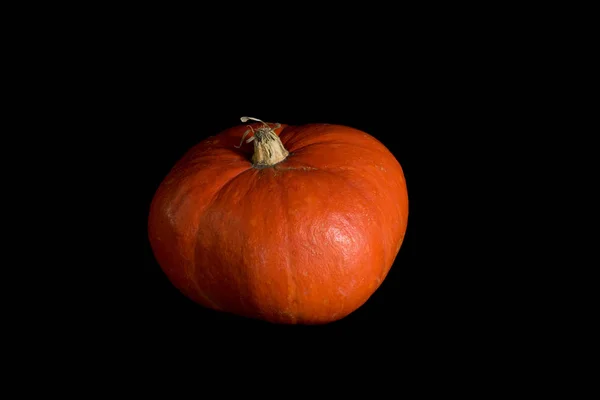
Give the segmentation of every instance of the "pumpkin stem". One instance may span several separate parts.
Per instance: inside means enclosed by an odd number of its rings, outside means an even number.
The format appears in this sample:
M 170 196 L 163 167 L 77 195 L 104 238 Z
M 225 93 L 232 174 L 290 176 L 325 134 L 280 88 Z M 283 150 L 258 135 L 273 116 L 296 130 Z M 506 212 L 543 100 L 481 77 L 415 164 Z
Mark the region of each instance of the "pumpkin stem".
M 251 129 L 255 135 L 246 141 L 246 143 L 254 141 L 254 153 L 252 157 L 252 162 L 254 166 L 259 168 L 272 166 L 284 160 L 290 154 L 284 147 L 280 139 L 274 130 L 282 126 L 278 122 L 273 128 L 267 123 L 259 119 L 251 117 L 240 117 L 241 121 L 245 123 L 249 120 L 257 121 L 263 124 L 265 126 L 254 129 L 249 126 L 250 129 L 245 132 L 240 143 L 241 144 Z

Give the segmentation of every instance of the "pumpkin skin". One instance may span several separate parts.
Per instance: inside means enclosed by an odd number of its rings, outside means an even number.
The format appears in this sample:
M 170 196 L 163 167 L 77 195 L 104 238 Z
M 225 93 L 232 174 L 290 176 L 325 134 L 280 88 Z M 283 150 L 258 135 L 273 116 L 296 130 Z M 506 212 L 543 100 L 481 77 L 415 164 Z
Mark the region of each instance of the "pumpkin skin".
M 345 126 L 325 124 L 309 124 L 301 126 L 282 125 L 274 131 L 290 154 L 283 161 L 271 166 L 259 167 L 252 164 L 253 144 L 246 143 L 236 149 L 248 125 L 232 127 L 197 144 L 179 160 L 160 185 L 151 203 L 148 225 L 149 239 L 156 259 L 168 278 L 185 296 L 207 308 L 280 324 L 324 324 L 343 318 L 362 306 L 385 279 L 401 246 L 407 226 L 408 210 L 407 188 L 401 165 L 383 144 L 367 133 Z M 250 124 L 255 130 L 265 125 Z

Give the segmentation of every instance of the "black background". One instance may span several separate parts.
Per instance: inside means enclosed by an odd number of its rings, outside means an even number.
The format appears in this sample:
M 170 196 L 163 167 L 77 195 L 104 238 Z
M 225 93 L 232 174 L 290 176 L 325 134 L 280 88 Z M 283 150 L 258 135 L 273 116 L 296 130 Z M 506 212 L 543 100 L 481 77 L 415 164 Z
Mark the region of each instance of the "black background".
M 417 236 L 419 212 L 418 174 L 416 140 L 418 132 L 411 132 L 401 120 L 411 118 L 397 112 L 389 115 L 389 110 L 373 108 L 374 99 L 333 87 L 316 88 L 312 85 L 306 89 L 297 86 L 277 85 L 270 83 L 265 85 L 246 85 L 232 92 L 226 89 L 219 95 L 214 91 L 199 93 L 196 102 L 174 98 L 166 92 L 155 93 L 155 101 L 144 100 L 144 106 L 137 111 L 144 115 L 141 119 L 146 121 L 143 144 L 136 150 L 139 170 L 131 178 L 131 185 L 135 185 L 135 222 L 139 225 L 134 239 L 139 250 L 137 259 L 126 267 L 136 282 L 125 299 L 145 318 L 145 323 L 167 326 L 173 331 L 182 330 L 218 331 L 225 330 L 243 331 L 252 330 L 308 330 L 312 333 L 335 330 L 341 332 L 355 328 L 383 329 L 384 325 L 397 324 L 403 319 L 415 317 L 416 308 L 421 308 L 427 293 L 417 293 L 416 286 L 421 286 L 417 249 Z M 159 184 L 177 160 L 194 144 L 231 126 L 241 124 L 238 118 L 245 115 L 254 116 L 261 119 L 294 125 L 318 122 L 347 125 L 368 132 L 384 143 L 402 165 L 407 182 L 409 197 L 409 223 L 404 243 L 388 276 L 379 289 L 364 306 L 344 319 L 324 326 L 300 327 L 283 327 L 207 310 L 194 304 L 177 291 L 168 281 L 155 260 L 148 241 L 146 228 L 150 201 Z
M 114 45 L 79 60 L 79 70 L 72 69 L 75 85 L 70 98 L 74 125 L 90 142 L 77 152 L 82 170 L 71 175 L 84 174 L 85 178 L 67 182 L 96 205 L 82 209 L 85 228 L 94 227 L 93 238 L 86 236 L 81 251 L 85 263 L 86 282 L 71 285 L 84 294 L 71 307 L 83 306 L 94 327 L 121 342 L 136 343 L 139 337 L 152 338 L 154 345 L 177 342 L 188 343 L 202 337 L 219 338 L 243 337 L 321 339 L 371 334 L 400 337 L 410 341 L 433 337 L 439 342 L 451 336 L 452 328 L 464 329 L 465 319 L 478 319 L 477 298 L 464 278 L 474 270 L 465 268 L 466 260 L 454 253 L 468 247 L 461 239 L 461 213 L 455 204 L 476 205 L 476 198 L 461 196 L 461 172 L 474 170 L 463 157 L 488 110 L 483 92 L 496 90 L 499 81 L 489 79 L 482 56 L 473 61 L 471 54 L 437 38 L 424 44 L 424 36 L 398 42 L 388 35 L 384 46 L 353 46 L 359 38 L 347 38 L 342 46 L 307 46 L 302 39 L 282 47 L 271 46 L 264 52 L 202 41 L 191 52 L 188 41 L 162 40 L 157 36 L 135 41 L 136 35 L 127 35 Z M 190 147 L 207 137 L 239 124 L 241 116 L 252 116 L 267 121 L 294 125 L 318 122 L 347 125 L 367 132 L 385 144 L 402 165 L 408 186 L 409 216 L 405 241 L 386 279 L 365 305 L 341 321 L 321 326 L 296 326 L 274 325 L 204 309 L 188 300 L 171 285 L 153 257 L 148 239 L 147 222 L 150 201 L 163 178 Z M 417 240 L 427 234 L 426 247 Z M 90 193 L 77 185 L 84 180 Z
M 297 68 L 283 79 L 262 73 L 251 79 L 233 79 L 235 70 L 222 72 L 217 68 L 198 70 L 161 65 L 141 74 L 137 71 L 127 76 L 119 76 L 120 87 L 113 100 L 102 106 L 111 125 L 102 135 L 105 149 L 101 182 L 112 191 L 100 190 L 109 218 L 114 227 L 111 246 L 118 256 L 109 260 L 101 273 L 110 287 L 100 304 L 112 326 L 120 331 L 174 337 L 194 335 L 217 337 L 235 332 L 251 335 L 255 333 L 305 337 L 338 334 L 352 335 L 365 331 L 378 335 L 396 328 L 415 336 L 436 309 L 430 309 L 433 292 L 431 279 L 419 261 L 417 240 L 419 228 L 421 169 L 424 164 L 419 144 L 425 134 L 427 99 L 411 75 L 377 82 L 373 73 L 331 62 L 310 70 L 310 75 Z M 241 123 L 239 118 L 245 115 L 292 125 L 323 122 L 350 126 L 367 132 L 382 142 L 394 155 L 403 167 L 409 192 L 409 221 L 404 243 L 386 279 L 366 304 L 343 320 L 320 326 L 280 326 L 208 310 L 190 301 L 171 285 L 154 258 L 148 239 L 147 222 L 150 203 L 157 188 L 176 161 L 191 147 L 205 138 Z M 284 63 L 294 56 L 279 59 Z
M 352 15 L 343 15 L 336 6 L 329 16 L 321 9 L 305 9 L 305 16 L 281 9 L 268 18 L 248 3 L 248 10 L 167 10 L 151 7 L 83 12 L 73 17 L 72 10 L 58 10 L 58 17 L 39 9 L 38 24 L 31 9 L 11 37 L 29 40 L 27 46 L 12 41 L 18 52 L 10 61 L 24 77 L 7 76 L 19 89 L 10 102 L 25 111 L 20 117 L 19 136 L 59 168 L 51 171 L 44 166 L 22 182 L 36 191 L 30 215 L 46 214 L 55 219 L 48 224 L 25 224 L 25 242 L 49 242 L 48 250 L 30 246 L 21 256 L 43 255 L 42 270 L 58 284 L 30 275 L 23 281 L 7 281 L 8 286 L 25 287 L 20 297 L 33 297 L 29 284 L 39 281 L 51 294 L 33 302 L 41 319 L 20 311 L 22 318 L 35 321 L 34 340 L 60 350 L 55 337 L 78 349 L 118 350 L 119 358 L 133 348 L 155 358 L 157 349 L 210 351 L 234 346 L 299 354 L 298 345 L 306 342 L 355 348 L 363 344 L 377 354 L 390 354 L 391 349 L 425 351 L 432 348 L 457 351 L 460 361 L 464 346 L 486 356 L 476 344 L 483 343 L 485 350 L 507 348 L 508 338 L 521 339 L 522 328 L 514 323 L 512 305 L 522 308 L 517 291 L 536 288 L 525 281 L 522 263 L 538 263 L 510 252 L 524 247 L 515 242 L 514 233 L 530 233 L 512 210 L 531 212 L 538 204 L 524 204 L 525 193 L 512 184 L 516 156 L 528 137 L 536 138 L 528 159 L 548 137 L 533 118 L 523 123 L 539 100 L 555 92 L 553 71 L 547 65 L 558 65 L 557 42 L 572 44 L 562 36 L 564 27 L 539 29 L 530 22 L 544 20 L 539 9 L 529 14 L 514 9 L 507 18 L 497 9 L 474 14 L 472 9 L 428 9 L 420 15 L 374 8 L 368 15 L 360 4 Z M 152 255 L 147 236 L 148 209 L 155 190 L 176 161 L 200 140 L 237 124 L 243 114 L 291 125 L 318 122 L 347 125 L 366 131 L 384 143 L 402 164 L 408 185 L 409 215 L 406 239 L 387 278 L 365 305 L 343 320 L 323 326 L 279 326 L 206 310 L 183 297 L 167 280 Z M 9 171 L 23 172 L 38 154 L 24 154 L 25 161 Z M 524 187 L 538 179 L 537 174 L 526 176 Z M 523 321 L 539 311 L 530 307 Z M 58 297 L 59 305 L 46 301 Z

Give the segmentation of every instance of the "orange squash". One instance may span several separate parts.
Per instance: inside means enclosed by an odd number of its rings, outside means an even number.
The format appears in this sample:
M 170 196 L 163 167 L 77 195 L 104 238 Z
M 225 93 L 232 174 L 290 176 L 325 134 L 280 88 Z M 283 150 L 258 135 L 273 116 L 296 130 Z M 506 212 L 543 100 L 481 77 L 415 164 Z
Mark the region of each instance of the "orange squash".
M 401 246 L 407 226 L 408 210 L 407 188 L 401 165 L 383 144 L 367 133 L 345 126 L 325 124 L 294 126 L 266 123 L 254 118 L 243 117 L 241 122 L 255 122 L 230 128 L 197 144 L 173 167 L 155 193 L 149 213 L 149 239 L 156 259 L 170 281 L 188 298 L 208 308 L 275 323 L 292 324 L 322 324 L 341 319 L 359 308 L 375 292 L 387 275 Z

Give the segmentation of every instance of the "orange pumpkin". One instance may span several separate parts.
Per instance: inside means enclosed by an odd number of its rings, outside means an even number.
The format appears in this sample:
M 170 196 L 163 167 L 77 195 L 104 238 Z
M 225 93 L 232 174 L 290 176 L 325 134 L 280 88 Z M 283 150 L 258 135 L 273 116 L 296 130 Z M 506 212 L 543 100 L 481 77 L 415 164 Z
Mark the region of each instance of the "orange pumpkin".
M 401 246 L 407 226 L 408 202 L 406 183 L 401 165 L 384 145 L 366 133 L 346 126 L 323 124 L 292 126 L 268 123 L 253 118 L 243 117 L 257 122 L 228 129 L 197 144 L 173 167 L 159 187 L 152 201 L 149 218 L 149 237 L 155 257 L 171 282 L 187 297 L 208 308 L 275 323 L 296 324 L 324 324 L 343 318 L 364 304 L 384 280 Z

